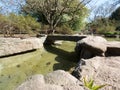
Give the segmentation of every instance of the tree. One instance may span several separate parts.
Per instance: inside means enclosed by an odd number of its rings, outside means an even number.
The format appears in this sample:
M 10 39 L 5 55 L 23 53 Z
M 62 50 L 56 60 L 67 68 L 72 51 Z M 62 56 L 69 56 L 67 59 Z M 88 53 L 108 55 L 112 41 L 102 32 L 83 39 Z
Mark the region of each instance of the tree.
M 10 20 L 13 24 L 14 22 L 14 26 L 17 27 L 15 28 L 19 30 L 16 30 L 16 33 L 22 34 L 23 33 L 31 34 L 34 33 L 38 33 L 40 30 L 40 23 L 37 22 L 36 19 L 28 15 L 27 16 L 19 15 L 11 14 L 8 16 L 8 20 Z
M 114 34 L 115 32 L 115 27 L 116 29 L 115 22 L 114 20 L 109 20 L 109 18 L 105 18 L 99 17 L 97 18 L 93 21 L 91 22 L 87 25 L 92 33 L 94 29 L 95 31 L 96 29 L 96 33 L 101 34 Z
M 26 16 L 20 15 L 16 15 L 12 13 L 8 15 L 1 15 L 0 13 L 0 33 L 4 34 L 4 36 L 11 36 L 11 37 L 15 34 L 35 34 L 39 33 L 40 29 L 40 23 L 36 22 L 35 18 L 32 17 L 28 15 Z
M 96 30 L 98 34 L 99 33 L 101 34 L 110 33 L 114 33 L 115 31 L 115 26 L 116 28 L 115 23 L 116 25 L 115 20 L 111 19 L 109 19 L 110 14 L 114 11 L 115 7 L 115 2 L 110 3 L 112 2 L 109 1 L 107 1 L 101 5 L 93 10 L 92 12 L 94 13 L 92 16 L 92 20 L 90 16 L 89 21 L 91 22 L 88 24 L 88 28 L 92 31 L 92 30 Z
M 119 7 L 111 14 L 110 19 L 112 19 L 113 21 L 113 19 L 117 21 L 120 21 L 120 7 Z
M 72 20 L 72 23 L 75 19 L 77 17 L 81 14 L 80 13 L 85 6 L 87 4 L 92 0 L 81 0 L 83 1 L 75 0 L 26 0 L 26 4 L 27 5 L 23 6 L 22 10 L 25 14 L 29 14 L 37 18 L 38 20 L 39 21 L 43 23 L 48 24 L 50 29 L 54 33 L 56 27 L 62 23 L 69 22 L 69 24 Z M 69 17 L 69 19 L 65 20 L 63 20 L 65 16 Z
M 120 33 L 120 6 L 110 15 L 109 19 L 110 17 L 110 20 L 115 20 L 115 23 L 116 29 L 115 29 L 118 34 Z

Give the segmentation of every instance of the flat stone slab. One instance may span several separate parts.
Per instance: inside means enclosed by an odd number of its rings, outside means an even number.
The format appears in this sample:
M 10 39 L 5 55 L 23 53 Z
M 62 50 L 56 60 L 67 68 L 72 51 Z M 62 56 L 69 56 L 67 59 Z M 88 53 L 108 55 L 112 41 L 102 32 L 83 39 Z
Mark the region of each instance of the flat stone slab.
M 102 37 L 98 36 L 89 36 L 77 42 L 75 49 L 78 54 L 79 54 L 80 58 L 82 58 L 86 59 L 91 58 L 95 56 L 104 56 L 104 52 L 105 53 L 107 49 L 106 44 L 107 40 Z
M 43 48 L 43 44 L 46 38 L 46 37 L 37 38 L 33 37 L 35 38 L 20 39 L 21 38 L 0 38 L 0 57 L 5 56 L 6 56 L 10 55 L 24 52 L 37 49 L 42 48 Z

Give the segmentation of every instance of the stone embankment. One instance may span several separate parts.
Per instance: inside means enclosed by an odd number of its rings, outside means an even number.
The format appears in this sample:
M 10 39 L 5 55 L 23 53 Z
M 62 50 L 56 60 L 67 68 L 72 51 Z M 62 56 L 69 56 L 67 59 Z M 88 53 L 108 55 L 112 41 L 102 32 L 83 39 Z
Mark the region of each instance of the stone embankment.
M 100 85 L 108 84 L 103 88 L 100 90 L 120 90 L 120 71 L 119 73 L 120 65 L 120 42 L 118 41 L 108 41 L 101 37 L 95 36 L 90 36 L 88 37 L 83 39 L 77 42 L 76 48 L 75 48 L 80 58 L 80 60 L 78 64 L 72 74 L 77 78 L 81 80 L 85 77 L 89 79 L 92 78 L 95 82 L 95 84 Z
M 87 79 L 91 79 L 91 78 L 93 79 L 95 84 L 100 85 L 105 85 L 106 83 L 106 86 L 100 90 L 120 90 L 120 56 L 114 57 L 102 57 L 96 56 L 96 57 L 89 59 L 81 59 L 81 60 L 76 67 L 76 68 L 73 73 L 73 75 L 77 77 L 80 81 L 81 80 L 86 77 Z
M 31 77 L 25 82 L 16 88 L 16 90 L 89 90 L 87 89 L 86 89 L 81 81 L 82 81 L 84 77 L 88 78 L 88 79 L 92 78 L 95 82 L 95 84 L 99 85 L 103 85 L 106 84 L 106 86 L 100 90 L 120 90 L 120 71 L 119 73 L 120 65 L 120 42 L 109 42 L 103 38 L 102 37 L 94 36 L 89 36 L 77 42 L 76 48 L 75 49 L 78 54 L 80 58 L 80 60 L 72 74 L 76 77 L 74 77 L 70 74 L 61 70 L 55 71 L 44 76 L 42 75 L 36 75 Z M 14 52 L 17 51 L 21 52 L 21 48 L 27 51 L 29 46 L 29 50 L 36 49 L 42 47 L 43 43 L 41 40 L 42 39 L 35 38 L 37 39 L 27 39 L 19 40 L 21 39 L 15 40 L 9 40 L 5 41 L 5 40 L 2 39 L 1 41 L 5 43 L 6 42 L 8 43 L 6 45 L 0 44 L 5 48 L 0 49 L 1 51 L 5 53 L 4 55 L 10 54 L 14 54 L 10 52 Z M 11 48 L 15 47 L 14 48 L 14 49 Z
M 5 56 L 6 56 L 10 55 L 24 52 L 33 50 L 41 48 L 43 48 L 43 44 L 46 38 L 47 37 L 43 37 L 37 38 L 33 37 L 31 38 L 22 39 L 18 38 L 0 38 L 0 57 Z

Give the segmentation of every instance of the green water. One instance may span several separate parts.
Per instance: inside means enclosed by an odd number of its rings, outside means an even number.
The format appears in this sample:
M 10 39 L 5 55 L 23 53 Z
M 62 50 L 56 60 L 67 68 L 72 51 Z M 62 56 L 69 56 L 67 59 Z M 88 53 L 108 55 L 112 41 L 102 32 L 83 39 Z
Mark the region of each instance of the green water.
M 77 58 L 76 54 L 74 52 L 75 43 L 73 42 L 62 42 L 64 43 L 60 46 L 45 46 L 45 50 L 39 50 L 32 52 L 19 55 L 9 57 L 5 58 L 0 58 L 0 90 L 13 90 L 20 84 L 28 77 L 35 74 L 46 74 L 55 70 L 61 69 L 67 71 L 71 72 L 74 67 L 75 66 L 77 62 L 76 63 Z

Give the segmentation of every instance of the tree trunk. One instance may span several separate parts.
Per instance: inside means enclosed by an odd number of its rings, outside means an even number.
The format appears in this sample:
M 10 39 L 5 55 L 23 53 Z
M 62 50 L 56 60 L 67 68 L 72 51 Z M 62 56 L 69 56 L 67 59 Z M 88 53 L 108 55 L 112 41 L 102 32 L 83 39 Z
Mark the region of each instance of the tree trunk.
M 55 29 L 54 25 L 50 25 L 50 30 L 49 34 L 54 34 L 55 33 Z

